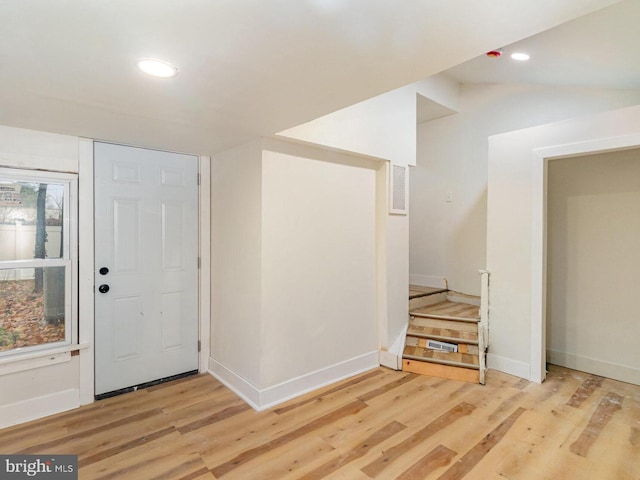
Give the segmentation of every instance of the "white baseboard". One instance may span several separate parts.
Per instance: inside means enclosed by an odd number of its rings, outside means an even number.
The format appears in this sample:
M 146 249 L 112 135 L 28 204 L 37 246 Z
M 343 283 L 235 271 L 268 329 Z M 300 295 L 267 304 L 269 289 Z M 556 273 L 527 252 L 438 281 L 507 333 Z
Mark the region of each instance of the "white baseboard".
M 260 411 L 260 390 L 255 386 L 236 373 L 226 367 L 213 358 L 209 356 L 209 368 L 208 373 L 210 374 L 239 396 L 255 410 Z
M 69 389 L 58 392 L 10 404 L 0 406 L 0 428 L 4 428 L 70 410 L 80 407 L 80 399 L 79 389 Z
M 379 353 L 379 365 L 395 370 L 399 370 L 398 365 L 398 356 L 390 351 L 384 351 L 380 350 Z
M 397 370 L 402 370 L 402 356 L 406 339 L 406 334 L 408 327 L 408 323 L 406 323 L 400 333 L 387 351 L 380 351 L 379 359 L 380 365 Z
M 640 369 L 634 368 L 597 359 L 551 350 L 547 350 L 547 359 L 548 363 L 598 375 L 636 385 L 640 385 Z
M 493 354 L 489 353 L 487 355 L 487 368 L 530 380 L 530 368 L 529 364 Z
M 264 389 L 259 389 L 212 358 L 209 358 L 209 373 L 220 381 L 246 401 L 251 407 L 258 411 L 267 409 L 291 399 L 330 384 L 372 369 L 379 365 L 378 351 L 373 351 L 368 353 L 286 381 Z
M 448 283 L 446 278 L 442 277 L 425 275 L 415 274 L 409 274 L 409 283 L 412 285 L 422 286 L 436 288 L 448 288 Z

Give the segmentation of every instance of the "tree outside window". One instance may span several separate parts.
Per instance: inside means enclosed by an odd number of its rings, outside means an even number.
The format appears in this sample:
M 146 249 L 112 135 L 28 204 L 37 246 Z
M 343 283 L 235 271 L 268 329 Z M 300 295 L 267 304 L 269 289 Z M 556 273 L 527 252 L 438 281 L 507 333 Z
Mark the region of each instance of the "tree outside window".
M 70 285 L 71 265 L 68 239 L 65 230 L 70 191 L 70 176 L 0 169 L 0 356 L 26 350 L 70 343 Z

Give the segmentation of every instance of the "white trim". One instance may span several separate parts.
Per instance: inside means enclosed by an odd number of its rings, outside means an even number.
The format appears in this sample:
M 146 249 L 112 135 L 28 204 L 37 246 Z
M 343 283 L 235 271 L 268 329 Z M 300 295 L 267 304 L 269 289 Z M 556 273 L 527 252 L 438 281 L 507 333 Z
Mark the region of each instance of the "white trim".
M 200 323 L 199 334 L 200 347 L 199 360 L 199 370 L 201 374 L 209 369 L 208 360 L 210 355 L 211 325 L 211 250 L 210 246 L 211 238 L 211 161 L 209 156 L 199 156 L 199 176 L 200 180 L 199 193 L 199 256 L 200 260 L 199 281 L 199 319 Z
M 409 281 L 411 285 L 422 286 L 434 288 L 448 288 L 448 283 L 446 278 L 438 276 L 434 276 L 417 274 L 409 274 Z
M 71 359 L 71 355 L 69 351 L 64 352 L 45 352 L 47 355 L 31 356 L 28 358 L 14 359 L 10 362 L 0 363 L 0 376 L 44 367 L 61 363 L 69 362 Z
M 532 150 L 532 211 L 531 294 L 530 362 L 531 370 L 529 380 L 542 383 L 546 374 L 546 339 L 545 335 L 546 323 L 546 265 L 547 261 L 546 236 L 547 169 L 548 161 L 557 159 L 631 149 L 640 146 L 640 134 L 634 134 L 617 137 L 612 137 L 550 147 L 539 148 Z
M 79 389 L 68 389 L 62 391 L 10 404 L 0 406 L 0 428 L 4 428 L 44 417 L 50 415 L 70 410 L 79 407 Z
M 323 368 L 264 389 L 260 389 L 219 363 L 214 358 L 209 358 L 209 373 L 233 391 L 257 411 L 262 411 L 291 399 L 320 388 L 375 368 L 379 365 L 378 358 L 378 351 L 373 351 L 345 361 Z
M 545 346 L 546 314 L 546 217 L 547 161 L 542 157 L 534 153 L 532 171 L 532 230 L 533 234 L 532 243 L 531 270 L 531 310 L 530 339 L 531 343 L 530 350 L 530 380 L 540 383 L 546 378 L 546 359 L 544 353 Z
M 512 359 L 489 353 L 487 355 L 487 369 L 497 370 L 508 374 L 527 379 L 533 381 L 537 381 L 530 377 L 530 366 L 526 363 L 517 361 Z
M 79 341 L 88 346 L 86 351 L 80 353 L 79 371 L 80 405 L 88 404 L 94 402 L 94 180 L 93 176 L 94 168 L 94 160 L 93 141 L 89 139 L 79 138 L 78 193 L 79 202 L 78 213 L 78 256 L 79 254 L 78 311 Z
M 3 375 L 45 366 L 70 360 L 70 352 L 87 349 L 89 344 L 72 344 L 50 348 L 52 347 L 35 350 L 29 350 L 28 352 L 0 358 L 0 375 Z
M 546 350 L 547 358 L 549 363 L 585 372 L 589 372 L 598 375 L 624 382 L 640 385 L 640 369 L 596 359 L 553 350 Z
M 236 373 L 220 363 L 215 359 L 209 356 L 209 368 L 208 373 L 214 377 L 235 393 L 247 403 L 256 411 L 260 411 L 260 390 L 255 386 Z
M 396 370 L 402 370 L 402 357 L 404 348 L 406 341 L 406 336 L 408 328 L 408 323 L 406 323 L 400 333 L 387 351 L 379 351 L 379 361 L 380 365 Z
M 77 251 L 78 206 L 77 202 L 78 186 L 78 173 L 66 173 L 43 170 L 35 170 L 0 167 L 0 175 L 4 178 L 8 178 L 17 181 L 33 180 L 41 183 L 59 184 L 63 186 L 63 205 L 67 212 L 63 216 L 62 230 L 67 233 L 61 238 L 63 249 L 62 258 L 52 258 L 6 261 L 0 262 L 0 269 L 33 268 L 49 268 L 53 267 L 64 268 L 64 311 L 65 337 L 64 341 L 48 344 L 41 344 L 22 348 L 28 352 L 44 351 L 64 345 L 69 345 L 77 343 L 77 321 L 78 317 L 76 289 L 78 284 L 77 273 L 78 260 Z M 19 355 L 19 358 L 26 358 L 19 354 L 20 348 L 0 352 L 0 357 L 9 357 L 13 355 Z

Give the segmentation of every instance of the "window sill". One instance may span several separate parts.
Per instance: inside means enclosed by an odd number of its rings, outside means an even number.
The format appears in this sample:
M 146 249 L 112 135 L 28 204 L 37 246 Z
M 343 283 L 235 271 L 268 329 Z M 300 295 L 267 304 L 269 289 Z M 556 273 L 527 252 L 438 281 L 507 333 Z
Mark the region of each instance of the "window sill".
M 0 376 L 18 372 L 47 366 L 70 361 L 70 358 L 78 352 L 89 347 L 87 342 L 82 344 L 76 344 L 68 345 L 30 352 L 22 354 L 18 354 L 3 358 L 0 358 Z

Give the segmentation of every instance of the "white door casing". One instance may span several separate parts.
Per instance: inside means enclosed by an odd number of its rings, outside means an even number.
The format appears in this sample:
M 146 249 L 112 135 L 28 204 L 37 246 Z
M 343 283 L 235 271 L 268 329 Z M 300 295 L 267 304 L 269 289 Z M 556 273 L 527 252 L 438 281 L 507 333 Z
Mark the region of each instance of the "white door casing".
M 95 383 L 97 395 L 198 369 L 198 187 L 197 182 L 198 158 L 194 156 L 95 142 Z M 108 286 L 108 292 L 99 290 L 102 285 Z M 105 267 L 109 273 L 99 273 Z

